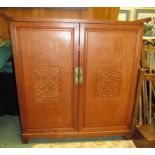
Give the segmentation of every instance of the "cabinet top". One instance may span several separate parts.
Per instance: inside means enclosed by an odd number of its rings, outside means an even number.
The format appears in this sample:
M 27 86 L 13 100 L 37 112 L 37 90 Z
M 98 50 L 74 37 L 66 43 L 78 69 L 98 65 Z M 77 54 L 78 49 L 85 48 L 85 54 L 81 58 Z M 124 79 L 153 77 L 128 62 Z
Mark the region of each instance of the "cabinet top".
M 52 22 L 63 22 L 67 23 L 65 22 L 72 23 L 94 23 L 98 24 L 96 23 L 109 24 L 123 24 L 136 25 L 140 25 L 145 23 L 146 22 L 152 21 L 151 20 L 151 18 L 145 18 L 140 20 L 132 21 L 120 21 L 104 20 L 96 20 L 80 19 L 64 19 L 48 18 L 19 18 L 8 16 L 7 14 L 1 13 L 0 15 L 6 19 L 11 22 L 47 22 L 45 23 Z

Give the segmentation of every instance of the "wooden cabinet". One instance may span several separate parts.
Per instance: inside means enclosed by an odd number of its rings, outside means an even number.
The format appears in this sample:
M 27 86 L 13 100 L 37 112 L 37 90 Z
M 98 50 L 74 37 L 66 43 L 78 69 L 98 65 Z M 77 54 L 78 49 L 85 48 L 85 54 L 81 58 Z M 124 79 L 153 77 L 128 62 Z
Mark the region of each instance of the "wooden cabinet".
M 23 142 L 27 142 L 29 138 L 52 138 L 75 137 L 93 137 L 109 135 L 129 135 L 131 132 L 131 125 L 136 87 L 136 83 L 140 58 L 140 54 L 142 38 L 143 26 L 142 22 L 115 22 L 93 21 L 71 20 L 39 20 L 11 19 L 11 36 L 13 44 L 13 50 L 16 78 L 20 110 L 20 114 L 22 130 L 22 136 Z

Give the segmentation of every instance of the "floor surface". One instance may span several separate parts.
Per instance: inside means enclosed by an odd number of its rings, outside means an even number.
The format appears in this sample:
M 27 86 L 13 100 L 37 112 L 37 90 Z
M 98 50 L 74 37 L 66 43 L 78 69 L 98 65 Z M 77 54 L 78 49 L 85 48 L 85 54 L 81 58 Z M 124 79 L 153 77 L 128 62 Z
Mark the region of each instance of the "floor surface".
M 69 142 L 99 142 L 106 141 L 119 140 L 123 140 L 123 137 L 119 136 L 114 137 L 110 137 L 92 138 L 88 138 L 82 139 L 84 138 L 72 139 L 36 139 L 30 140 L 28 144 L 24 144 L 21 142 L 20 135 L 21 131 L 20 130 L 19 118 L 18 116 L 4 115 L 5 116 L 0 116 L 0 148 L 28 148 L 33 146 L 37 144 L 45 144 L 58 143 L 62 143 L 66 142 L 72 144 Z

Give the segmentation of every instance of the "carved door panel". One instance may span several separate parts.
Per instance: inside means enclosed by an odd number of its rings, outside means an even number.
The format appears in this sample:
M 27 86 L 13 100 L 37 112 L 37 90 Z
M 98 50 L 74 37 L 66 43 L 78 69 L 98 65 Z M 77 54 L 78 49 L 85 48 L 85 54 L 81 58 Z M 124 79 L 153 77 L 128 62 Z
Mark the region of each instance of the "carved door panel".
M 14 46 L 14 55 L 16 74 L 18 92 L 20 104 L 20 109 L 22 117 L 22 126 L 24 130 L 40 130 L 49 129 L 53 131 L 58 130 L 75 130 L 77 127 L 77 118 L 78 112 L 77 110 L 78 90 L 76 85 L 74 85 L 74 67 L 78 65 L 78 48 L 79 28 L 79 24 L 73 23 L 40 23 L 14 22 L 11 24 L 12 34 L 12 38 Z
M 136 79 L 138 71 L 138 67 L 140 52 L 140 46 L 141 44 L 139 39 L 142 35 L 142 28 L 136 25 L 122 25 L 116 24 L 112 25 L 104 24 L 81 24 L 80 29 L 80 44 L 81 48 L 80 55 L 80 65 L 83 69 L 84 77 L 84 83 L 80 87 L 80 109 L 79 107 L 80 115 L 79 124 L 81 130 L 129 130 L 131 121 L 134 99 L 135 95 Z

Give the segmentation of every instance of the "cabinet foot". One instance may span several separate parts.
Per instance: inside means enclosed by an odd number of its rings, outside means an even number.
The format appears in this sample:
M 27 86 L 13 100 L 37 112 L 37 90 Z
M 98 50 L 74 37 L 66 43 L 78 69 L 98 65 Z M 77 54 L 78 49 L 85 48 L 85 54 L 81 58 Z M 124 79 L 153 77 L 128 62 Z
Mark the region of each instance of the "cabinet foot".
M 21 139 L 24 144 L 27 144 L 29 141 L 29 139 L 25 137 L 22 137 Z
M 125 140 L 131 140 L 133 138 L 132 134 L 127 135 L 123 136 Z

